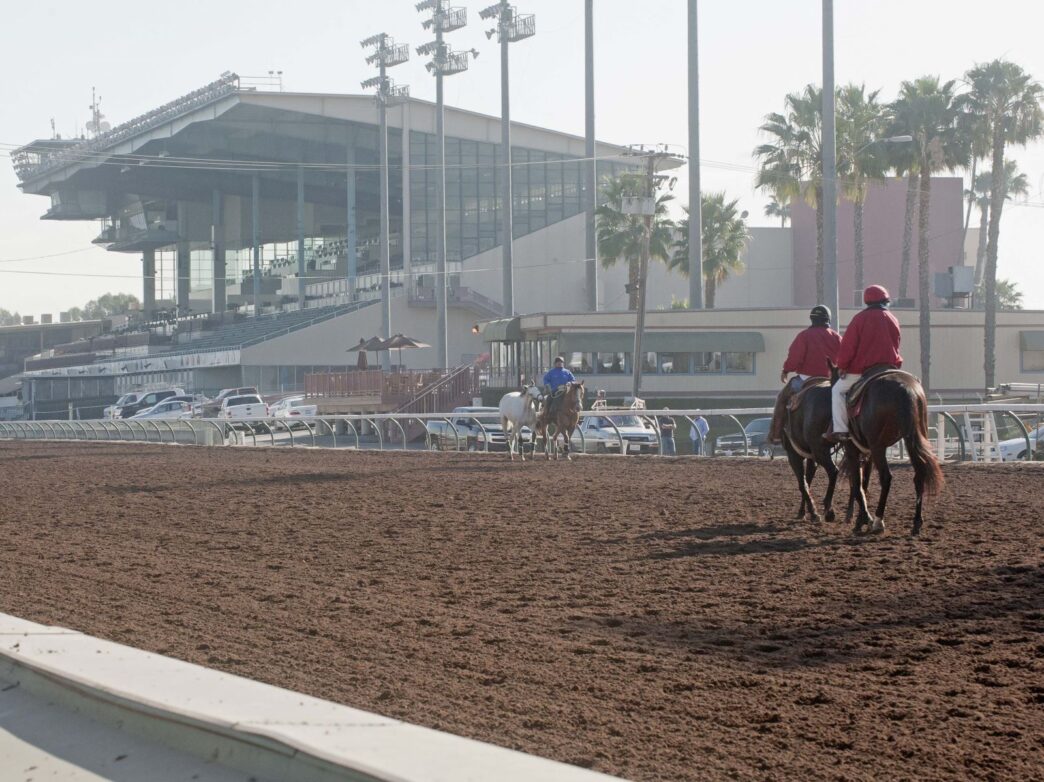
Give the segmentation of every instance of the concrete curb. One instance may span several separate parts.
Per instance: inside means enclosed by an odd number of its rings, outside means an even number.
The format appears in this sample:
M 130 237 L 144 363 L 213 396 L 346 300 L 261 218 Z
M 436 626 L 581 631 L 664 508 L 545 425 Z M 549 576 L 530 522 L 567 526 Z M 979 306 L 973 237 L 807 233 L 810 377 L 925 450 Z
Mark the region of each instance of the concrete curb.
M 61 628 L 40 625 L 0 613 L 0 684 L 19 687 L 88 717 L 158 743 L 267 780 L 379 782 L 595 782 L 613 777 L 395 720 Z

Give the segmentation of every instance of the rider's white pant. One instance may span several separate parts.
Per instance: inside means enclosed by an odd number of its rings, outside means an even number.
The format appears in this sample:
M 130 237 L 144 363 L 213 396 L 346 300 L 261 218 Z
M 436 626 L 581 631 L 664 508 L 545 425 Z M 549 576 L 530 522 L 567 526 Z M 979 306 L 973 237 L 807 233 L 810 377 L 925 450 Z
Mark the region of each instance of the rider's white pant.
M 848 432 L 848 416 L 845 395 L 850 388 L 860 379 L 861 375 L 855 374 L 848 374 L 843 378 L 839 379 L 833 386 L 831 391 L 832 401 L 833 432 Z

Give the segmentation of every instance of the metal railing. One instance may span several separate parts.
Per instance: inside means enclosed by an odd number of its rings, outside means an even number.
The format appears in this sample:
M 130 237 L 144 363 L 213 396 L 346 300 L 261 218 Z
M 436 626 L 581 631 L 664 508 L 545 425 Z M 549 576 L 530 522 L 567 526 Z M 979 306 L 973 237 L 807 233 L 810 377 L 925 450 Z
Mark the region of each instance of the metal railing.
M 289 418 L 211 419 L 198 418 L 179 420 L 146 419 L 25 421 L 0 421 L 0 440 L 48 440 L 162 442 L 201 445 L 255 445 L 395 449 L 426 448 L 434 450 L 489 450 L 507 445 L 492 422 L 496 415 L 471 416 L 438 412 L 400 413 L 300 416 Z M 1028 432 L 1024 419 L 1035 418 L 1037 432 L 1044 417 L 1044 404 L 981 404 L 973 405 L 930 405 L 930 437 L 941 459 L 956 461 L 999 461 L 995 442 L 978 437 L 972 419 L 986 414 L 1010 416 L 1025 442 L 1027 460 L 1039 459 L 1043 444 Z M 573 442 L 585 454 L 593 444 L 595 451 L 627 454 L 629 442 L 612 416 L 638 416 L 656 433 L 656 453 L 662 453 L 662 439 L 656 419 L 663 417 L 687 420 L 693 427 L 697 416 L 726 423 L 728 428 L 743 438 L 745 455 L 756 455 L 740 418 L 771 414 L 770 408 L 735 408 L 727 409 L 653 411 L 649 410 L 585 410 L 580 416 L 604 416 L 612 428 L 616 448 L 599 448 L 608 438 L 599 437 L 596 443 L 581 427 L 574 433 Z M 411 444 L 408 432 L 413 424 L 423 424 L 425 437 Z M 473 422 L 477 433 L 464 431 L 453 422 L 463 419 Z M 897 459 L 905 458 L 901 445 L 891 453 Z M 528 448 L 536 447 L 530 436 Z M 990 435 L 989 423 L 983 431 Z

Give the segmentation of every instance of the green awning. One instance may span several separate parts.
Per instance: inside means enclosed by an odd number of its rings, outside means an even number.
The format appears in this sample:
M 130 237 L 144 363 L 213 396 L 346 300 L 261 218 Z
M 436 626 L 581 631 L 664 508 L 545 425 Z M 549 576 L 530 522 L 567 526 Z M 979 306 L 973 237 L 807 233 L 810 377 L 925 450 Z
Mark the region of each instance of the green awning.
M 1044 331 L 1020 331 L 1020 345 L 1022 351 L 1044 351 Z
M 519 316 L 513 318 L 504 318 L 491 321 L 485 324 L 482 330 L 482 337 L 485 342 L 515 342 L 523 340 Z
M 646 331 L 643 340 L 643 349 L 652 352 L 664 353 L 673 352 L 765 352 L 764 336 L 760 332 L 738 331 L 688 331 L 684 332 Z M 632 352 L 634 337 L 633 332 L 584 332 L 580 333 L 562 333 L 559 338 L 559 352 Z

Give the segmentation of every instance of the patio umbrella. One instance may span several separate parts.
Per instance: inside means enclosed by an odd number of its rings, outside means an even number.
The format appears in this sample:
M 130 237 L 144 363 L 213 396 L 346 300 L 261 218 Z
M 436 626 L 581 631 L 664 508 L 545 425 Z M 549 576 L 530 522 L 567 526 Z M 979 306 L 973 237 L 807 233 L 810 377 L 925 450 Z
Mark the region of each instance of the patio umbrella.
M 356 346 L 349 348 L 346 352 L 359 351 L 359 358 L 357 364 L 358 369 L 368 369 L 368 359 L 367 355 L 368 351 L 379 351 L 385 349 L 383 341 L 378 337 L 374 336 L 369 339 L 360 338 L 359 342 Z
M 396 349 L 399 353 L 399 364 L 402 365 L 402 358 L 401 353 L 402 349 L 413 349 L 430 348 L 430 345 L 419 340 L 399 333 L 382 342 L 382 349 Z

